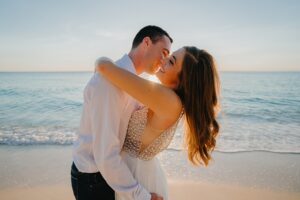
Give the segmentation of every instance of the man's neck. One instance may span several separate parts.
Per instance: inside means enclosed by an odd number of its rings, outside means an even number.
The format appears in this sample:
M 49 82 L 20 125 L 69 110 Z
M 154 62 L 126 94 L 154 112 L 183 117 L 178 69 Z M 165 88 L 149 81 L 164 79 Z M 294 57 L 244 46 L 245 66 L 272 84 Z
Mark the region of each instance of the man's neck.
M 140 55 L 137 53 L 139 52 L 134 49 L 132 50 L 128 53 L 128 55 L 132 61 L 134 65 L 136 72 L 138 75 L 142 73 L 143 71 L 142 72 L 141 61 L 141 55 Z

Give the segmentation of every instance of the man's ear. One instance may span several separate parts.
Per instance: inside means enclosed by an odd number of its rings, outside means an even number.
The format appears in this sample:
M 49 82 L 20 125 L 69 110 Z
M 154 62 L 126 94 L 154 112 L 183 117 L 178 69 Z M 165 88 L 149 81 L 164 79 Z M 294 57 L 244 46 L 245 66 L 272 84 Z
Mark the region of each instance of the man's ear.
M 152 42 L 150 37 L 146 36 L 148 37 L 144 37 L 143 40 L 143 42 L 144 46 L 148 47 Z

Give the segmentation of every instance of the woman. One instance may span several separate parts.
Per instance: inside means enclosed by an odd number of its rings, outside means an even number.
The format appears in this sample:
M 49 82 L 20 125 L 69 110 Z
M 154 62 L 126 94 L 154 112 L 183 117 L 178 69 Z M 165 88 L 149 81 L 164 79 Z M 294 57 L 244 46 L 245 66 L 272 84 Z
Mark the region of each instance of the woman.
M 161 68 L 156 74 L 161 83 L 159 84 L 143 79 L 131 73 L 116 66 L 112 63 L 103 59 L 95 69 L 115 85 L 126 92 L 134 98 L 141 102 L 144 106 L 133 113 L 129 122 L 127 133 L 122 153 L 123 158 L 139 183 L 143 185 L 149 191 L 154 192 L 162 196 L 164 200 L 168 199 L 167 192 L 167 186 L 164 174 L 155 156 L 161 151 L 167 148 L 174 134 L 178 122 L 182 115 L 185 117 L 185 135 L 188 152 L 188 158 L 192 163 L 207 166 L 211 158 L 211 154 L 216 144 L 216 137 L 219 131 L 219 126 L 216 120 L 217 111 L 219 107 L 219 80 L 217 71 L 212 56 L 203 50 L 200 50 L 195 47 L 183 47 L 173 53 L 170 57 L 165 59 Z M 117 199 L 121 200 L 122 196 L 116 193 Z

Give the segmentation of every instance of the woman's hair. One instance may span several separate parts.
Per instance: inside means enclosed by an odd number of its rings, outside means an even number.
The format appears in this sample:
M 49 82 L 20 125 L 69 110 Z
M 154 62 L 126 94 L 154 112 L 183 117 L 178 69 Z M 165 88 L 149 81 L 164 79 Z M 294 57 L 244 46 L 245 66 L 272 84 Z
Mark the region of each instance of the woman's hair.
M 216 137 L 219 131 L 219 125 L 216 120 L 216 116 L 219 109 L 219 76 L 212 56 L 204 50 L 200 50 L 195 47 L 184 47 L 185 51 L 185 56 L 184 56 L 182 69 L 179 75 L 179 84 L 175 91 L 181 99 L 184 109 L 186 126 L 185 139 L 188 151 L 188 159 L 194 164 L 204 165 L 207 166 L 211 158 L 211 153 L 214 149 L 216 145 Z

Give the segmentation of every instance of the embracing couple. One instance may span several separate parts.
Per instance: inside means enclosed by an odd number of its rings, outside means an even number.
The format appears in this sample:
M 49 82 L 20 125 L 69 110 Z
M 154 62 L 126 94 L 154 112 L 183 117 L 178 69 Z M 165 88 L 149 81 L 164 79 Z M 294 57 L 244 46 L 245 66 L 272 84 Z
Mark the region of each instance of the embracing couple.
M 101 58 L 96 61 L 95 73 L 84 89 L 84 99 L 82 116 L 77 140 L 74 144 L 71 178 L 73 192 L 77 200 L 167 200 L 168 196 L 166 178 L 156 155 L 167 148 L 173 138 L 178 122 L 183 117 L 185 121 L 185 140 L 189 159 L 195 164 L 207 165 L 211 158 L 211 153 L 216 144 L 216 137 L 219 131 L 219 127 L 216 117 L 219 104 L 219 80 L 213 57 L 207 52 L 191 46 L 182 47 L 169 55 L 173 40 L 166 31 L 156 26 L 146 26 L 140 30 L 134 38 L 130 52 L 114 63 L 109 58 Z M 161 83 L 155 83 L 137 76 L 143 72 L 156 75 Z

